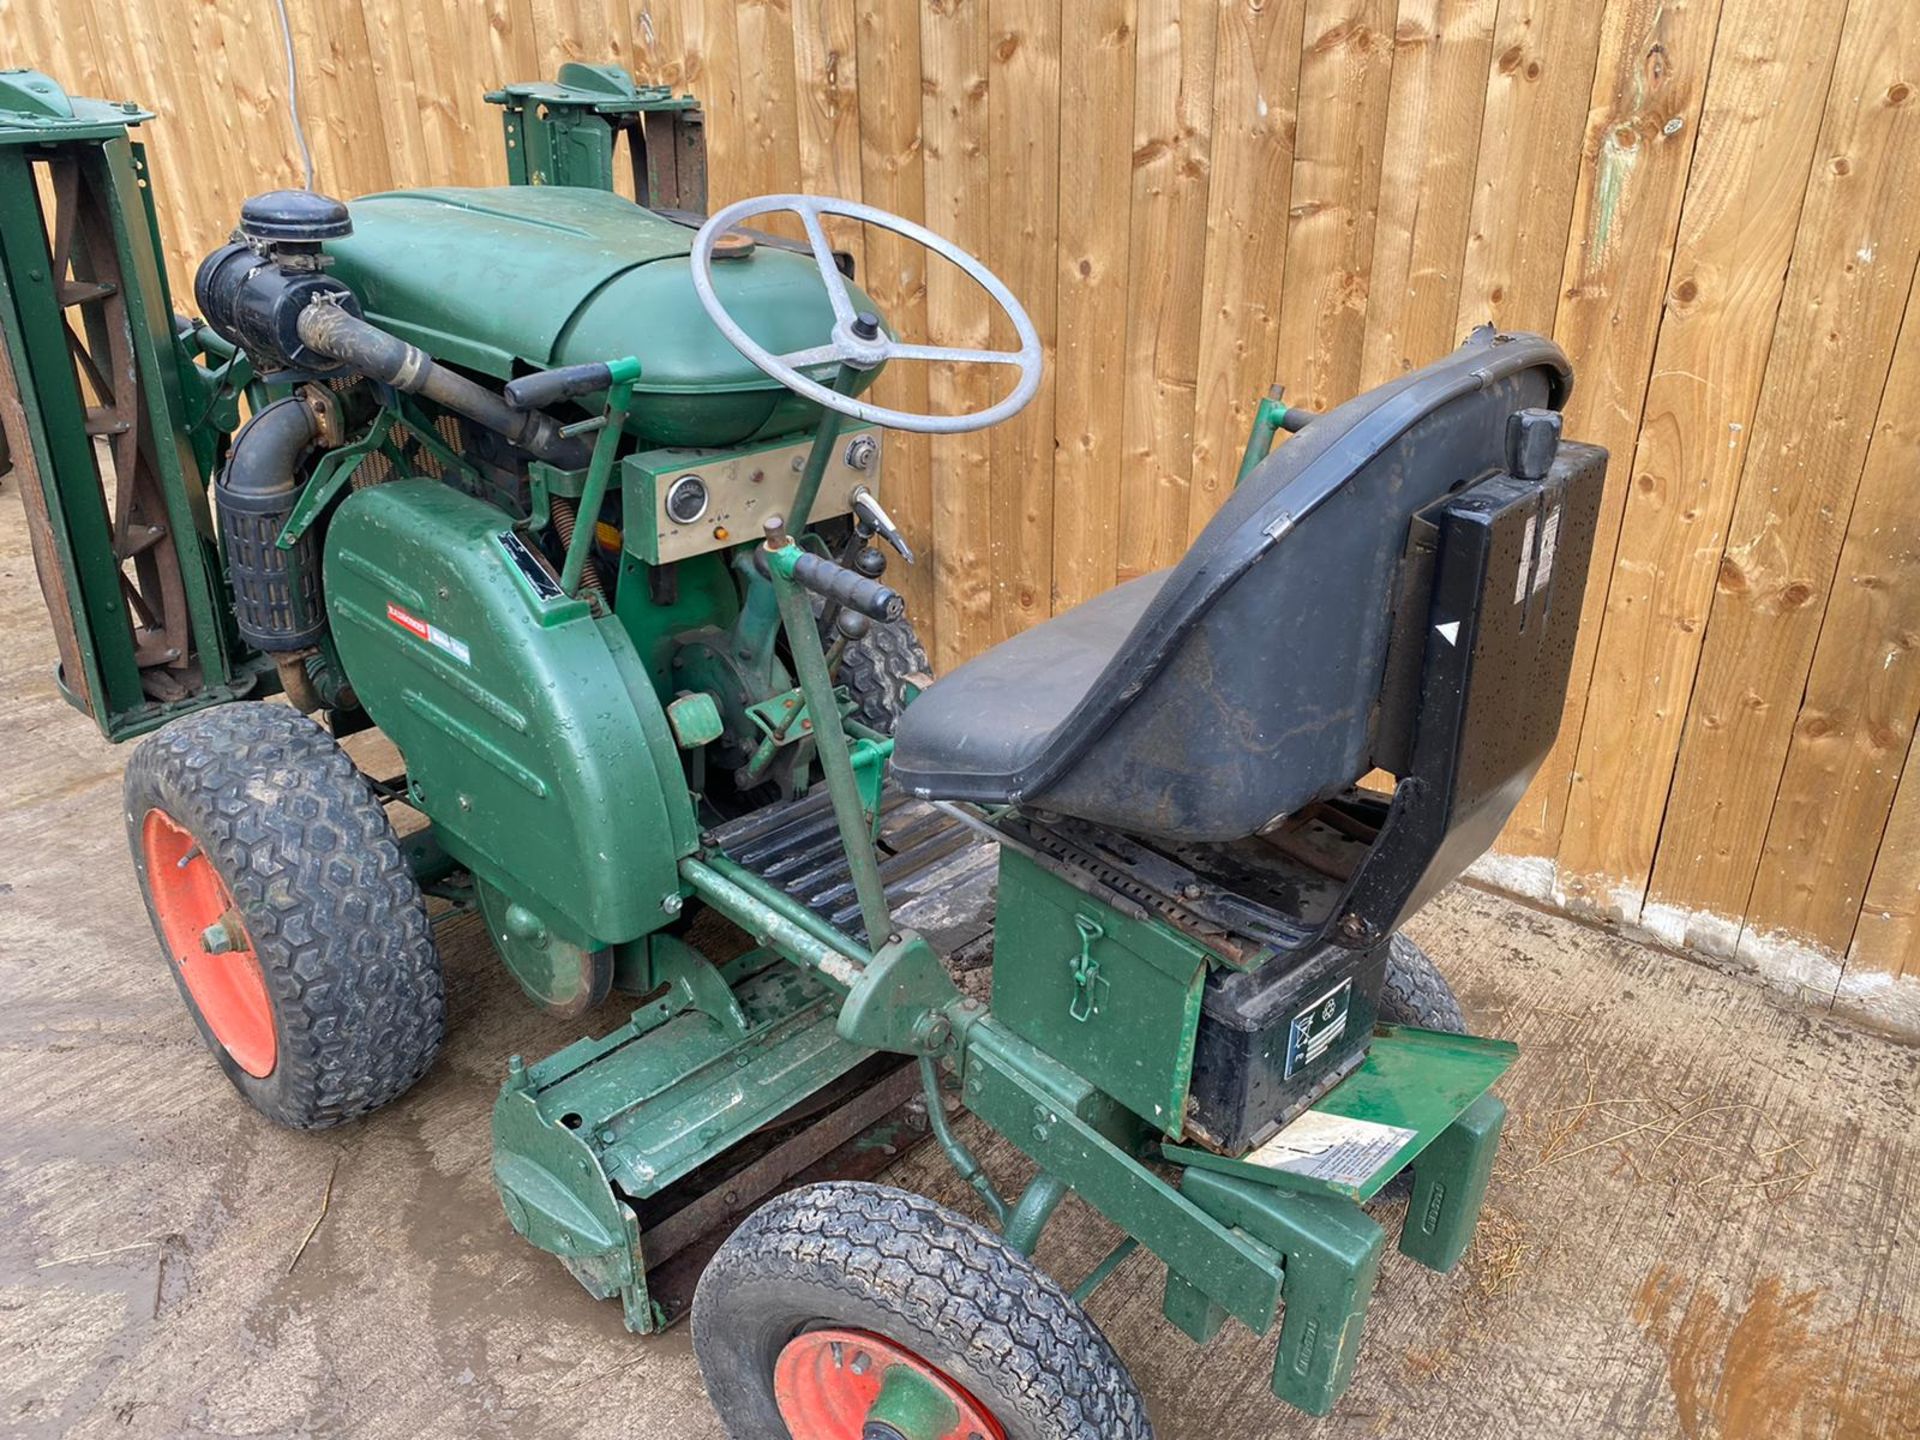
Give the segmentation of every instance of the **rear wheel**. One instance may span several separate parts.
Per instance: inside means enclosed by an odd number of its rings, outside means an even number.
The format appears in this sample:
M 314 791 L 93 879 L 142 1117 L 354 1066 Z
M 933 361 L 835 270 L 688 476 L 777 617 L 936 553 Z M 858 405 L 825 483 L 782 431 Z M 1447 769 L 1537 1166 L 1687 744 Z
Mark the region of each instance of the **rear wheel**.
M 841 1182 L 812 1185 L 776 1198 L 755 1212 L 718 1251 L 701 1279 L 693 1310 L 693 1342 L 710 1397 L 733 1440 L 1081 1440 L 1152 1440 L 1138 1389 L 1096 1325 L 1056 1283 L 997 1237 L 923 1197 L 881 1185 Z
M 325 1127 L 373 1110 L 407 1090 L 429 1068 L 444 1035 L 445 1009 L 441 970 L 422 898 L 383 809 L 365 778 L 325 730 L 280 704 L 235 703 L 204 710 L 167 725 L 139 748 L 125 773 L 125 810 L 135 865 L 156 934 L 194 1022 L 230 1080 L 255 1107 L 282 1124 L 305 1129 Z
M 838 677 L 855 703 L 854 718 L 884 734 L 891 734 L 907 703 L 907 686 L 911 677 L 929 674 L 929 659 L 911 623 L 904 619 L 890 622 L 872 622 L 860 637 L 849 641 L 841 657 Z
M 1453 1033 L 1465 1033 L 1466 1021 L 1456 996 L 1432 959 L 1412 940 L 1397 931 L 1390 938 L 1390 954 L 1378 1009 L 1379 1018 L 1384 1022 Z

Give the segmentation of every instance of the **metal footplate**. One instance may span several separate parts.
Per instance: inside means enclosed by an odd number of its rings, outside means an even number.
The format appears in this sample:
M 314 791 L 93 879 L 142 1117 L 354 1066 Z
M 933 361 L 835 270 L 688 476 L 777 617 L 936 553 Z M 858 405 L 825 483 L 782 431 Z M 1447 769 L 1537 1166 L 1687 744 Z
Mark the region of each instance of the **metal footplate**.
M 904 1056 L 876 1053 L 836 1033 L 840 997 L 817 978 L 761 948 L 716 967 L 676 937 L 657 935 L 639 943 L 649 995 L 624 1026 L 528 1065 L 515 1058 L 494 1113 L 494 1173 L 509 1219 L 522 1236 L 558 1257 L 595 1298 L 620 1298 L 629 1330 L 651 1333 L 683 1315 L 704 1262 L 739 1220 L 771 1193 L 818 1178 L 868 1178 L 928 1134 L 916 1065 Z M 881 806 L 878 847 L 887 895 L 898 916 L 950 952 L 987 943 L 996 846 L 944 812 L 890 792 Z M 852 938 L 860 916 L 830 803 L 818 795 L 752 813 L 710 835 L 710 845 Z
M 620 1298 L 629 1330 L 648 1334 L 684 1315 L 704 1261 L 752 1207 L 777 1190 L 825 1176 L 867 1178 L 926 1134 L 926 1118 L 913 1107 L 919 1081 L 913 1064 L 848 1043 L 835 1033 L 836 995 L 768 950 L 753 950 L 709 972 L 732 999 L 738 1020 L 724 1020 L 672 992 L 638 1008 L 627 1023 L 603 1037 L 583 1039 L 529 1066 L 514 1056 L 493 1119 L 493 1174 L 510 1222 L 526 1239 L 557 1256 L 596 1299 Z
M 1398 1244 L 1401 1252 L 1430 1270 L 1448 1272 L 1464 1257 L 1478 1222 L 1506 1114 L 1506 1105 L 1488 1091 L 1518 1056 L 1511 1042 L 1383 1025 L 1360 1068 L 1272 1139 L 1241 1157 L 1227 1157 L 1194 1147 L 1163 1145 L 1163 1159 L 1186 1166 L 1181 1192 L 1211 1216 L 1260 1240 L 1284 1257 L 1283 1307 L 1271 1385 L 1276 1396 L 1312 1414 L 1327 1414 L 1350 1382 L 1386 1236 L 1382 1226 L 1361 1206 L 1410 1168 L 1412 1191 Z M 1170 1272 L 1165 1297 L 1166 1318 L 1199 1340 L 1209 1338 L 1225 1319 L 1225 1310 Z
M 915 930 L 944 955 L 961 966 L 990 944 L 997 843 L 947 809 L 914 800 L 890 784 L 882 792 L 876 848 L 887 902 L 897 925 Z M 825 788 L 793 802 L 766 807 L 719 828 L 711 837 L 716 847 L 850 938 L 859 935 L 860 914 L 850 867 Z

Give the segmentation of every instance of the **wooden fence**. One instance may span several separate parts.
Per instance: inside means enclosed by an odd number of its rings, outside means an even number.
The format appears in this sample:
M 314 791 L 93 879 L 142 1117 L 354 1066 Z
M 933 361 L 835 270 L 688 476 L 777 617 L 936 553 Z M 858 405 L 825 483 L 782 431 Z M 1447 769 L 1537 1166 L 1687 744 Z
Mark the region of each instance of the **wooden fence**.
M 303 102 L 323 189 L 347 195 L 407 183 L 501 183 L 505 170 L 488 85 L 549 74 L 563 58 L 611 59 L 706 103 L 716 200 L 796 188 L 859 198 L 922 221 L 981 256 L 1023 297 L 1051 350 L 1050 384 L 1019 419 L 985 435 L 895 445 L 889 490 L 929 560 L 911 576 L 911 598 L 944 666 L 1129 576 L 1171 563 L 1223 498 L 1256 398 L 1277 378 L 1295 403 L 1324 406 L 1449 349 L 1480 320 L 1555 333 L 1579 370 L 1568 432 L 1609 446 L 1614 458 L 1562 743 L 1506 834 L 1494 878 L 1868 1001 L 1920 994 L 1920 939 L 1920 766 L 1905 768 L 1920 701 L 1920 313 L 1906 310 L 1920 243 L 1920 30 L 1906 0 L 608 0 L 290 0 Z M 225 234 L 244 195 L 297 177 L 272 0 L 0 0 L 0 63 L 40 65 L 77 91 L 145 101 L 171 270 L 182 295 L 196 258 Z M 965 281 L 883 237 L 853 238 L 865 281 L 902 327 L 985 341 L 987 316 Z M 888 377 L 896 401 L 958 403 L 971 380 Z

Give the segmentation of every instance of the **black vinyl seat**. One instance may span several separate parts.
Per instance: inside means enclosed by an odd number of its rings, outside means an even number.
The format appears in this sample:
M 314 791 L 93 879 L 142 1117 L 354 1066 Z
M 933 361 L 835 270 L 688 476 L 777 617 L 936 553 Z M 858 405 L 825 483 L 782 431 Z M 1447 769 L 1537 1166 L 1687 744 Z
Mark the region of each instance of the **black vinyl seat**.
M 1506 470 L 1509 419 L 1520 410 L 1562 407 L 1572 380 L 1566 356 L 1547 339 L 1480 328 L 1455 353 L 1315 418 L 1249 474 L 1175 567 L 1122 585 L 991 649 L 941 679 L 911 705 L 898 723 L 891 773 L 919 798 L 1019 804 L 1140 834 L 1182 840 L 1232 840 L 1349 785 L 1372 768 L 1401 564 L 1415 516 L 1465 485 Z

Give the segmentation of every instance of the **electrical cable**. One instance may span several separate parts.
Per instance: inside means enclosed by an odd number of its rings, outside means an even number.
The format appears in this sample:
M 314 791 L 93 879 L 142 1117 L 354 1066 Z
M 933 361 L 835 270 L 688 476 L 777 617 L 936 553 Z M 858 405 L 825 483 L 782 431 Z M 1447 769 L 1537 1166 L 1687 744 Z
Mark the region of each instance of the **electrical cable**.
M 288 86 L 288 109 L 297 146 L 299 150 L 304 174 L 303 188 L 311 192 L 314 187 L 315 171 L 313 159 L 300 116 L 298 83 L 294 42 L 285 0 L 274 0 L 283 42 L 286 62 Z

